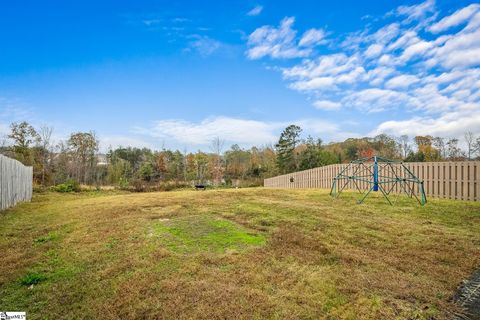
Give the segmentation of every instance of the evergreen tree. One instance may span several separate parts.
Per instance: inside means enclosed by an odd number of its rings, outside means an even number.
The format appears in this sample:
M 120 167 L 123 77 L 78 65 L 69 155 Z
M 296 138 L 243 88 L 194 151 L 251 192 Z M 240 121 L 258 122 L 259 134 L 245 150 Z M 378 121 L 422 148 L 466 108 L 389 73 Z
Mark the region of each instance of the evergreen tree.
M 299 170 L 305 170 L 323 166 L 336 163 L 340 163 L 338 157 L 334 154 L 323 149 L 321 138 L 316 141 L 310 136 L 305 142 L 305 149 L 301 153 L 299 157 Z
M 296 171 L 298 168 L 296 150 L 295 150 L 299 142 L 299 137 L 302 130 L 299 126 L 295 125 L 290 125 L 282 132 L 280 138 L 278 142 L 275 146 L 277 151 L 277 163 L 280 173 L 288 173 Z

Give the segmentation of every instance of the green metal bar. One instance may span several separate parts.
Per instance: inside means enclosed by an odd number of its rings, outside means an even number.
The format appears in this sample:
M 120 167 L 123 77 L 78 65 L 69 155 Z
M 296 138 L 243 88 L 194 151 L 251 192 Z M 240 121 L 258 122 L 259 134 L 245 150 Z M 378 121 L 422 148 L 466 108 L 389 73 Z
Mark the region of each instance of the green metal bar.
M 422 203 L 421 203 L 423 207 L 426 204 L 427 200 L 426 195 L 424 189 L 424 184 L 422 180 L 421 185 L 421 191 L 422 199 Z
M 363 203 L 364 200 L 373 189 L 373 185 L 366 194 L 359 200 L 356 202 L 359 204 Z
M 407 184 L 411 192 L 410 195 L 411 198 L 412 196 L 416 198 L 417 202 L 421 204 L 422 203 L 415 193 L 414 192 L 413 188 L 409 186 L 411 185 Z
M 338 195 L 337 188 L 337 180 L 339 179 L 334 178 L 334 181 L 333 181 L 330 193 L 330 195 L 334 197 L 335 198 L 337 198 L 339 194 Z
M 351 164 L 348 165 L 338 174 L 337 175 L 334 179 L 334 181 L 332 185 L 331 194 L 332 192 L 332 191 L 336 186 L 336 182 L 338 179 L 338 177 L 342 175 L 344 171 L 345 172 L 349 167 L 350 169 Z M 335 188 L 334 193 L 334 197 L 337 198 L 340 192 L 338 192 Z M 338 194 L 337 196 L 337 192 L 338 193 Z
M 369 161 L 374 159 L 374 157 L 364 157 L 366 158 L 362 158 L 351 161 L 351 163 L 362 163 L 366 161 Z
M 365 179 L 357 178 L 354 179 L 356 180 L 368 183 L 373 184 L 373 181 Z
M 400 179 L 395 178 L 391 178 L 391 179 L 379 181 L 379 183 L 389 183 L 401 181 Z
M 383 157 L 377 156 L 377 159 L 379 159 L 383 161 L 383 162 L 396 163 L 402 163 L 402 161 L 388 159 Z
M 339 191 L 340 194 L 348 184 L 349 182 L 349 180 L 347 180 L 345 184 L 343 186 Z
M 418 181 L 416 182 L 420 182 L 419 178 L 415 175 L 402 163 L 403 168 L 414 178 Z
M 385 198 L 392 207 L 393 205 L 389 199 L 387 194 L 385 192 L 383 188 L 379 185 L 379 188 L 382 193 L 383 194 Z
M 397 179 L 407 181 L 418 183 L 421 183 L 421 181 L 413 179 L 405 178 L 406 179 L 400 178 Z M 385 176 L 382 176 L 378 178 L 388 178 L 393 179 L 393 178 Z
M 358 185 L 355 179 L 352 180 L 360 194 L 364 194 L 361 192 L 361 190 Z
M 393 190 L 393 189 L 398 182 L 397 180 L 391 187 L 387 194 L 389 195 Z

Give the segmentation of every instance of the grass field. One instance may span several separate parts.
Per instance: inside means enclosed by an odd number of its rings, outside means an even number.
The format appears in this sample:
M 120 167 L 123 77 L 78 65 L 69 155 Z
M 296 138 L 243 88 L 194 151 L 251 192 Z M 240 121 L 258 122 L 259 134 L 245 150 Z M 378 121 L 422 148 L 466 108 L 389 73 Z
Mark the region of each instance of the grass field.
M 26 311 L 29 319 L 101 319 L 243 318 L 412 319 L 447 318 L 458 309 L 450 300 L 458 285 L 480 266 L 480 203 L 431 199 L 424 209 L 406 198 L 393 208 L 375 196 L 362 205 L 356 205 L 352 193 L 333 201 L 324 190 L 278 190 L 256 188 L 251 189 L 125 194 L 112 192 L 71 194 L 37 194 L 33 201 L 0 213 L 0 310 Z

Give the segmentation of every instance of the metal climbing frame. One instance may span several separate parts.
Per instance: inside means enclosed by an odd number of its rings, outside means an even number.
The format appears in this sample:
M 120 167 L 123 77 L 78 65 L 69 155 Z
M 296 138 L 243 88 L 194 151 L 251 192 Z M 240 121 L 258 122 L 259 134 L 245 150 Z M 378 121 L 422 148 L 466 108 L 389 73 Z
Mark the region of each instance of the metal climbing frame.
M 414 198 L 423 206 L 427 201 L 423 182 L 408 169 L 402 162 L 391 160 L 377 156 L 359 159 L 353 161 L 338 174 L 333 180 L 330 195 L 336 198 L 340 195 L 343 190 L 347 188 L 356 190 L 361 194 L 358 203 L 362 203 L 371 192 L 376 192 L 380 191 L 389 204 L 393 205 L 396 201 L 401 193 L 405 192 L 410 198 Z M 389 199 L 391 193 L 395 194 L 395 198 L 393 202 Z

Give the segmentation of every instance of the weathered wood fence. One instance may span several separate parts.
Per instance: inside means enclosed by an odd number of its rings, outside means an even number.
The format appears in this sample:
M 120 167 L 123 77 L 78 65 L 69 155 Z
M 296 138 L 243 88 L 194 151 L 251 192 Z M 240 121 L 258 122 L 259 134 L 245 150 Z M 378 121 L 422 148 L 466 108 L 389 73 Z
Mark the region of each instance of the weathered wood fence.
M 30 201 L 32 197 L 32 184 L 33 174 L 32 167 L 28 167 L 16 160 L 0 155 L 0 211 L 15 205 L 19 202 L 26 201 Z
M 476 201 L 480 201 L 480 161 L 466 161 L 462 162 L 424 162 L 404 163 L 405 166 L 416 175 L 419 179 L 424 181 L 425 191 L 428 197 L 432 197 L 454 199 Z M 319 188 L 330 189 L 332 184 L 332 179 L 349 164 L 335 164 L 326 166 L 265 179 L 264 186 L 271 188 Z

